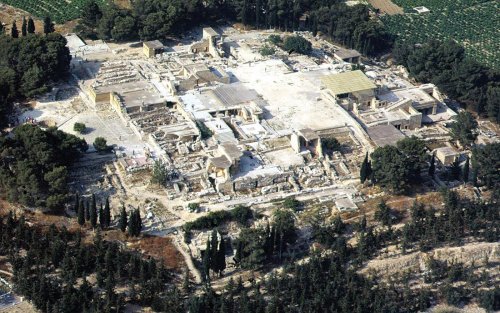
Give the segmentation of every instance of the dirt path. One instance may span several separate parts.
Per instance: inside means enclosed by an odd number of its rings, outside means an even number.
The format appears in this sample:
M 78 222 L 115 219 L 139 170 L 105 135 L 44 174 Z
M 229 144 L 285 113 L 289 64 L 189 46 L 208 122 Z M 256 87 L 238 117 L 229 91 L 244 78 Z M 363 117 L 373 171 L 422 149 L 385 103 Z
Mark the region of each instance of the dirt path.
M 173 241 L 172 241 L 178 250 L 183 256 L 191 275 L 194 279 L 197 284 L 198 284 L 202 283 L 201 274 L 194 264 L 190 254 L 186 251 L 189 251 L 189 247 L 184 243 L 181 237 L 183 237 L 180 235 L 176 235 Z

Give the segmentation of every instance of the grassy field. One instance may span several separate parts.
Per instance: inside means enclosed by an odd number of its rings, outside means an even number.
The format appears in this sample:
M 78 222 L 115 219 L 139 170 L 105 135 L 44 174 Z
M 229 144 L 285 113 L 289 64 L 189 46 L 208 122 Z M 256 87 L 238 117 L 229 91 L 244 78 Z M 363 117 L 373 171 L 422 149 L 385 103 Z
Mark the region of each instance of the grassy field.
M 404 41 L 412 43 L 421 43 L 433 38 L 443 40 L 452 39 L 462 44 L 466 49 L 468 56 L 482 63 L 497 69 L 500 69 L 500 37 L 499 33 L 500 23 L 498 16 L 500 9 L 500 1 L 474 0 L 392 0 L 404 9 L 405 14 L 401 15 L 383 16 L 383 20 L 390 32 Z M 419 15 L 412 9 L 417 6 L 424 6 L 430 9 L 430 13 Z
M 90 0 L 0 0 L 1 2 L 26 11 L 42 20 L 46 16 L 50 16 L 55 22 L 61 24 L 69 20 L 79 18 L 83 5 Z M 106 3 L 108 0 L 97 0 L 98 3 Z

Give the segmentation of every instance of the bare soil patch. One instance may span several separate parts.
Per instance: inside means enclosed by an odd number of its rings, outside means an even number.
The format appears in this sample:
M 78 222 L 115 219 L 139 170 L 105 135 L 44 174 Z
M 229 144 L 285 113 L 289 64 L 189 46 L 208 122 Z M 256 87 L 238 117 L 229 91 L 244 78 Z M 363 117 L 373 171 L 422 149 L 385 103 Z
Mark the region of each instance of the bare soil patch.
M 403 9 L 395 4 L 391 1 L 389 0 L 368 0 L 368 1 L 374 8 L 378 9 L 383 13 L 390 15 L 404 14 L 404 13 Z
M 170 269 L 182 270 L 185 265 L 184 260 L 181 254 L 173 244 L 171 239 L 167 237 L 148 236 L 144 236 L 144 237 L 137 239 L 130 240 L 128 243 L 128 247 L 134 249 L 138 249 L 143 253 L 152 257 L 159 260 L 163 260 L 166 267 Z

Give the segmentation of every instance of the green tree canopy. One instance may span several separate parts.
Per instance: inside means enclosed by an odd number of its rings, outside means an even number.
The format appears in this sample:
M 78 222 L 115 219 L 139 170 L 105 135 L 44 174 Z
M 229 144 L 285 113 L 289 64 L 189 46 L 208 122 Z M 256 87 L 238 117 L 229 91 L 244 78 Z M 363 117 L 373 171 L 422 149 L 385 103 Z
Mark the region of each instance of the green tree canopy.
M 283 49 L 284 49 L 290 53 L 295 52 L 301 54 L 309 54 L 312 50 L 312 44 L 308 40 L 303 37 L 298 35 L 293 35 L 295 36 L 290 36 L 285 38 L 283 45 Z
M 410 178 L 412 167 L 407 160 L 405 156 L 397 147 L 391 146 L 383 146 L 385 147 L 378 148 L 371 154 L 373 175 L 375 182 L 381 185 L 381 186 L 397 193 L 403 192 L 407 190 L 410 184 Z
M 107 145 L 107 142 L 105 138 L 101 137 L 96 137 L 93 144 L 94 147 L 97 152 L 109 152 L 110 150 L 110 146 Z
M 25 124 L 15 129 L 12 137 L 0 137 L 0 184 L 7 194 L 9 200 L 18 201 L 27 205 L 47 206 L 54 210 L 62 209 L 62 205 L 67 194 L 67 169 L 86 149 L 87 145 L 85 141 L 74 136 L 65 133 L 54 128 L 50 128 L 45 131 L 34 125 Z M 47 202 L 50 195 L 50 207 Z
M 464 111 L 459 113 L 456 117 L 454 122 L 450 124 L 452 138 L 459 141 L 461 145 L 465 146 L 469 146 L 474 143 L 478 136 L 477 131 L 478 122 L 474 118 L 469 112 Z

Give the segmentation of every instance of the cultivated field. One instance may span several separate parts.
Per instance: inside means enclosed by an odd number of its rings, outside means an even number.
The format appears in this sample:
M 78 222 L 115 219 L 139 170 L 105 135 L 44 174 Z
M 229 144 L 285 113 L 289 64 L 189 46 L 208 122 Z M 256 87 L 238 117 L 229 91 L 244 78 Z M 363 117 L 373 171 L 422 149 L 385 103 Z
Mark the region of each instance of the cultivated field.
M 0 0 L 0 2 L 22 9 L 37 17 L 42 19 L 46 16 L 50 16 L 54 21 L 60 24 L 61 23 L 78 18 L 85 3 L 86 3 L 90 0 L 73 0 L 69 1 L 63 0 L 39 0 L 35 1 L 31 0 Z M 97 0 L 98 3 L 106 3 L 106 0 Z
M 406 14 L 402 15 L 387 15 L 382 18 L 390 32 L 407 42 L 420 43 L 432 39 L 446 40 L 450 39 L 455 40 L 462 44 L 466 49 L 468 56 L 482 63 L 495 68 L 500 68 L 500 37 L 498 33 L 500 26 L 500 20 L 497 15 L 500 10 L 500 1 L 474 0 L 394 0 L 395 3 L 403 8 Z M 424 6 L 432 11 L 426 14 L 418 14 L 412 9 L 417 6 Z
M 404 12 L 402 8 L 395 4 L 390 0 L 369 0 L 369 2 L 374 8 L 378 9 L 382 13 L 389 14 L 387 15 L 392 15 L 403 14 Z

